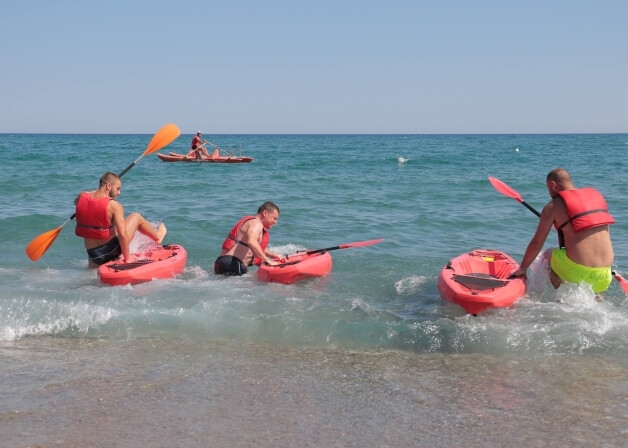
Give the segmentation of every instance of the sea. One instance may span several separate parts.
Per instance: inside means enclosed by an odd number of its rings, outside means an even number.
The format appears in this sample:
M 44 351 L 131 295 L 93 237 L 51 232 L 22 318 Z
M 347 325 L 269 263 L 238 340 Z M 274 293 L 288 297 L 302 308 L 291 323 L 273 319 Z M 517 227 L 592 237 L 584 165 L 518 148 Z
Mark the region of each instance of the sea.
M 0 231 L 4 245 L 0 259 L 0 447 L 625 447 L 628 439 L 628 299 L 615 280 L 599 303 L 586 285 L 565 284 L 555 291 L 547 280 L 547 266 L 540 257 L 529 270 L 527 294 L 508 309 L 493 309 L 475 316 L 440 298 L 437 286 L 439 271 L 455 256 L 479 248 L 502 250 L 520 261 L 539 219 L 519 202 L 496 191 L 487 178 L 493 176 L 508 184 L 538 211 L 549 201 L 544 178 L 553 167 L 568 168 L 577 187 L 593 186 L 603 193 L 617 222 L 611 229 L 617 273 L 628 278 L 628 134 L 494 135 L 204 135 L 214 146 L 255 159 L 247 164 L 164 163 L 153 153 L 141 158 L 153 135 L 0 134 Z M 175 278 L 114 287 L 100 283 L 94 270 L 89 270 L 81 238 L 74 236 L 74 220 L 64 225 L 53 245 L 34 263 L 24 249 L 38 235 L 63 225 L 74 212 L 73 200 L 79 192 L 97 189 L 99 177 L 106 171 L 118 172 L 138 161 L 124 176 L 120 200 L 127 214 L 138 210 L 155 226 L 163 222 L 169 230 L 164 242 L 180 244 L 189 252 L 185 272 Z M 280 206 L 279 222 L 271 229 L 270 250 L 285 254 L 384 238 L 380 244 L 331 250 L 333 269 L 329 275 L 289 285 L 259 282 L 254 267 L 243 277 L 223 277 L 213 274 L 214 261 L 229 230 L 242 216 L 252 214 L 267 200 Z M 185 153 L 193 136 L 184 134 L 160 151 Z M 556 247 L 556 234 L 550 233 L 544 248 Z M 134 250 L 148 242 L 139 236 L 132 242 Z

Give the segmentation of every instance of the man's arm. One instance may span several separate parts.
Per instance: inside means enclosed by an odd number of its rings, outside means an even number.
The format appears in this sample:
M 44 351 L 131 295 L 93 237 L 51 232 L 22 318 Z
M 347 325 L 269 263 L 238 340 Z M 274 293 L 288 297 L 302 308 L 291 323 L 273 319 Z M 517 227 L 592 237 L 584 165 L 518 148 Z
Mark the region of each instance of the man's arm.
M 124 210 L 122 205 L 118 202 L 113 200 L 109 202 L 108 206 L 111 212 L 111 219 L 116 227 L 117 233 L 119 239 L 121 250 L 124 260 L 129 262 L 132 261 L 129 252 L 130 241 L 126 226 L 126 223 L 124 217 Z
M 541 214 L 540 220 L 535 233 L 528 245 L 520 265 L 520 268 L 511 275 L 515 276 L 524 276 L 528 268 L 536 258 L 542 249 L 548 235 L 554 222 L 554 210 L 553 203 L 551 200 L 544 208 Z
M 246 244 L 256 257 L 260 258 L 264 262 L 268 264 L 274 264 L 269 258 L 266 252 L 262 248 L 258 240 L 263 231 L 263 226 L 261 222 L 257 219 L 248 221 L 249 225 L 244 232 L 244 238 L 241 239 Z
M 275 260 L 281 260 L 285 258 L 280 254 L 278 254 L 267 249 L 265 252 L 266 256 L 267 256 Z

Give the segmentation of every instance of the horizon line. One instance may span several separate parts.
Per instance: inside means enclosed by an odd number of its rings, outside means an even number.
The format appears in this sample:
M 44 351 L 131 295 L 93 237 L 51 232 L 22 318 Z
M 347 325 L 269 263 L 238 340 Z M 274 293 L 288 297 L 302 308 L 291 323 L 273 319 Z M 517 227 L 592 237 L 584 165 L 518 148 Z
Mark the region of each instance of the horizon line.
M 491 135 L 594 135 L 617 135 L 628 134 L 628 131 L 614 131 L 610 132 L 476 132 L 452 132 L 448 133 L 438 132 L 410 133 L 399 133 L 395 132 L 387 133 L 354 133 L 350 132 L 326 133 L 251 133 L 247 132 L 241 133 L 204 133 L 201 135 L 216 135 L 271 136 L 349 136 L 353 135 L 360 136 L 397 136 L 418 135 L 433 136 L 456 135 L 461 136 L 468 135 L 472 136 Z M 143 132 L 39 132 L 0 132 L 0 135 L 151 135 L 155 133 Z M 182 131 L 181 135 L 194 135 L 196 132 L 184 133 Z

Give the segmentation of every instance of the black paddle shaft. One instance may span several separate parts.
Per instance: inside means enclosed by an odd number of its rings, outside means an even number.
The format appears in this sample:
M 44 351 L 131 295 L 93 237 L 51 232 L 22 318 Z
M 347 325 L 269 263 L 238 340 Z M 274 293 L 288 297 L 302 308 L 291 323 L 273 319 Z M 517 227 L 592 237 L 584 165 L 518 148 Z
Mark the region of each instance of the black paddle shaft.
M 307 251 L 304 252 L 307 254 L 313 254 L 322 252 L 326 252 L 332 250 L 336 250 L 341 248 L 341 246 L 334 246 L 332 247 L 326 248 L 313 250 Z
M 541 216 L 539 212 L 534 208 L 524 201 L 521 202 L 521 203 L 538 217 L 540 217 Z

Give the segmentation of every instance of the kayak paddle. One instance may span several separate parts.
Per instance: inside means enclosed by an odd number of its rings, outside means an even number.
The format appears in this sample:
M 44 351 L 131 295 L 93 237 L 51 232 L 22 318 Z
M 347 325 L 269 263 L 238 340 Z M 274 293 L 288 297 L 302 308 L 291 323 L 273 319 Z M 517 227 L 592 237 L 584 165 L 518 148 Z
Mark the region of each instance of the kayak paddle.
M 180 134 L 180 130 L 175 124 L 169 123 L 164 126 L 154 135 L 146 149 L 139 157 L 122 171 L 119 175 L 120 178 L 145 156 L 153 153 L 161 149 L 169 144 L 177 138 Z M 26 248 L 26 255 L 33 261 L 37 261 L 46 252 L 56 239 L 64 226 L 76 216 L 74 213 L 70 218 L 65 221 L 62 225 L 55 229 L 50 230 L 38 236 L 31 241 Z
M 297 251 L 297 254 L 304 252 L 309 255 L 309 254 L 313 254 L 323 252 L 340 249 L 344 249 L 354 247 L 366 246 L 376 244 L 384 241 L 384 237 L 380 239 L 372 240 L 368 241 L 358 242 L 343 244 L 336 246 L 320 249 L 311 250 L 305 251 Z
M 532 212 L 537 216 L 540 217 L 540 213 L 524 201 L 519 193 L 506 184 L 500 180 L 494 177 L 489 176 L 489 180 L 490 182 L 496 190 L 504 195 L 512 198 L 518 201 Z
M 519 193 L 508 185 L 500 180 L 496 178 L 489 176 L 489 181 L 497 191 L 503 194 L 516 200 L 528 208 L 532 212 L 540 218 L 540 213 L 524 201 Z M 619 283 L 622 289 L 627 296 L 628 294 L 628 280 L 624 279 L 621 275 L 612 270 L 612 274 Z
M 220 150 L 224 151 L 223 149 L 209 141 L 205 141 L 205 143 L 203 143 L 203 145 L 208 144 L 214 148 Z

